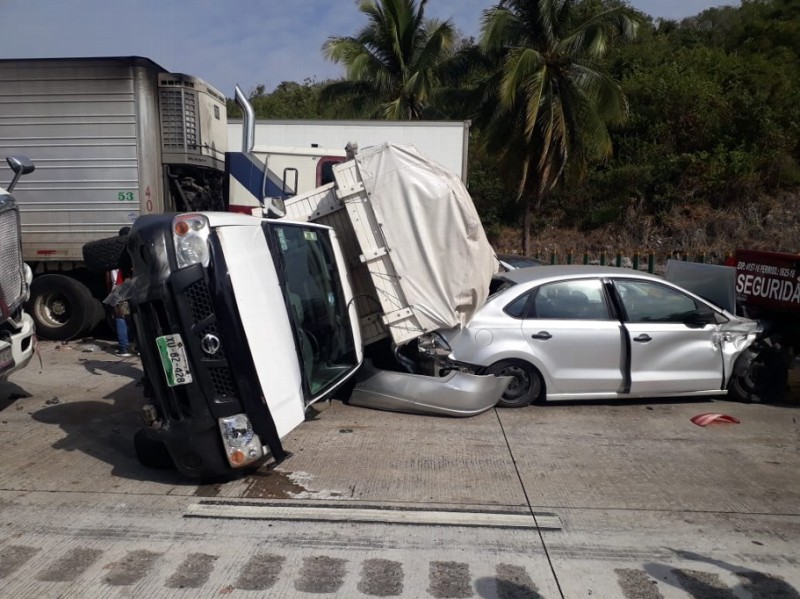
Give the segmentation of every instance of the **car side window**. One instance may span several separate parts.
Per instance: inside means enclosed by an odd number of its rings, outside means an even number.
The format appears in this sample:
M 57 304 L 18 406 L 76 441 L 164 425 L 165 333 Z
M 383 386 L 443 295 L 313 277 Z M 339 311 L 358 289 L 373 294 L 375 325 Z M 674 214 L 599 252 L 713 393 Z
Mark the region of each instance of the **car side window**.
M 698 310 L 699 305 L 693 298 L 681 292 L 656 282 L 615 279 L 614 284 L 627 314 L 628 322 L 683 322 L 688 315 Z
M 528 292 L 521 295 L 507 305 L 503 310 L 505 313 L 514 318 L 521 319 L 525 317 L 526 308 L 531 294 Z
M 531 318 L 554 319 L 609 320 L 609 312 L 601 282 L 597 279 L 583 279 L 558 282 L 542 285 L 538 290 L 535 297 Z

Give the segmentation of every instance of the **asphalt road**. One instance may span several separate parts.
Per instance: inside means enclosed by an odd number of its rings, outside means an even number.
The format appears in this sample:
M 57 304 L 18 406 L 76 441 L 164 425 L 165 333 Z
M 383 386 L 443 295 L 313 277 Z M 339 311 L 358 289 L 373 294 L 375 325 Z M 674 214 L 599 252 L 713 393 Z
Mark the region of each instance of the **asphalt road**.
M 0 597 L 108 598 L 113 597 L 255 597 L 616 598 L 627 599 L 714 598 L 800 599 L 800 401 L 784 405 L 745 405 L 722 401 L 664 401 L 627 403 L 574 403 L 489 412 L 463 420 L 385 413 L 347 406 L 335 400 L 323 406 L 283 441 L 292 456 L 280 465 L 228 483 L 198 486 L 173 472 L 143 469 L 135 459 L 131 439 L 139 423 L 141 370 L 137 358 L 117 359 L 102 341 L 65 344 L 40 343 L 40 358 L 0 386 Z M 704 412 L 721 412 L 738 417 L 742 423 L 698 428 L 689 418 Z

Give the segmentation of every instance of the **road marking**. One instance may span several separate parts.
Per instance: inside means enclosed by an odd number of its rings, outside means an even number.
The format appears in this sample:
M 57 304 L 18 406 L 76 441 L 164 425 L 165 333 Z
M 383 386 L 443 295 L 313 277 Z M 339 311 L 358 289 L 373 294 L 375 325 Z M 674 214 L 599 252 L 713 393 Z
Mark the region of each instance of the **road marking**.
M 342 506 L 343 507 L 295 506 L 243 503 L 225 501 L 204 501 L 188 506 L 184 517 L 235 519 L 322 521 L 333 522 L 353 522 L 422 525 L 534 529 L 538 528 L 550 530 L 560 530 L 562 526 L 561 519 L 554 513 L 535 513 L 535 521 L 530 513 L 507 513 L 386 509 Z

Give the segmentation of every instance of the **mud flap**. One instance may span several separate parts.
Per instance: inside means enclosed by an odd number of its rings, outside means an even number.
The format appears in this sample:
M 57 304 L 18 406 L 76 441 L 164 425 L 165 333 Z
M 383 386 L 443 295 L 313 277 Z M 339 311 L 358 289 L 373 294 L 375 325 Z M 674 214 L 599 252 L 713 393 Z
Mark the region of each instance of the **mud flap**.
M 495 406 L 511 381 L 511 377 L 483 376 L 454 371 L 443 377 L 437 377 L 382 370 L 365 363 L 359 373 L 357 382 L 348 403 L 357 406 L 398 412 L 466 417 L 481 413 Z

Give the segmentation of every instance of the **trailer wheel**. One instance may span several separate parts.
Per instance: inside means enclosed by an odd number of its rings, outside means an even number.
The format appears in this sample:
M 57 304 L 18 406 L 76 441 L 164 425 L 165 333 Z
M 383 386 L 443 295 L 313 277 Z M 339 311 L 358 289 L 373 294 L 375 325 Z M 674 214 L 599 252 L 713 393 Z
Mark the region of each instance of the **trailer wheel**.
M 777 402 L 782 399 L 787 388 L 789 360 L 785 350 L 778 344 L 763 347 L 749 348 L 737 358 L 729 385 L 729 392 L 735 399 L 748 403 Z
M 31 295 L 26 307 L 34 320 L 37 334 L 40 338 L 51 340 L 66 341 L 73 339 L 85 333 L 95 322 L 95 300 L 87 287 L 77 280 L 62 275 L 48 274 L 35 278 L 31 285 Z
M 128 235 L 118 235 L 118 236 L 101 239 L 85 243 L 82 249 L 85 266 L 92 272 L 102 273 L 119 268 L 126 269 L 130 269 L 130 259 L 126 251 Z

